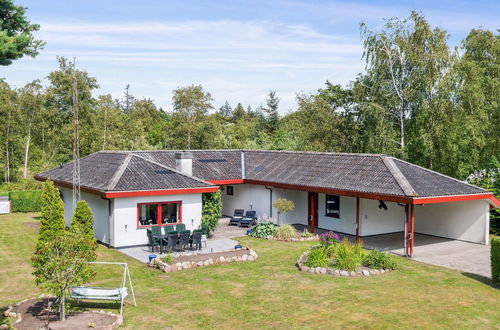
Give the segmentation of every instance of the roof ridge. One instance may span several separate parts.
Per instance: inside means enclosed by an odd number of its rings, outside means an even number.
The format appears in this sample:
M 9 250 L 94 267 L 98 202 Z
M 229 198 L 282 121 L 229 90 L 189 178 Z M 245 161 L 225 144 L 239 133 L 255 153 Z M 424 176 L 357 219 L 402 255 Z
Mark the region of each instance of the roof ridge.
M 382 154 L 381 158 L 384 164 L 398 184 L 403 191 L 406 196 L 418 196 L 418 195 L 409 182 L 397 166 L 393 161 L 391 157 Z
M 137 157 L 144 160 L 148 162 L 164 168 L 181 175 L 195 180 L 209 185 L 213 185 L 213 184 L 207 181 L 201 179 L 194 176 L 190 176 L 183 173 L 167 166 L 157 162 L 153 160 L 150 160 L 146 158 L 136 154 L 131 153 L 132 156 Z
M 453 180 L 462 184 L 464 184 L 474 188 L 482 190 L 486 192 L 490 192 L 489 190 L 476 186 L 465 181 L 460 180 L 455 178 L 438 172 L 409 162 L 404 160 L 399 159 L 394 157 L 391 157 L 391 158 L 419 168 L 423 170 L 427 171 L 440 176 L 443 177 Z
M 385 156 L 381 154 L 362 153 L 358 153 L 336 152 L 332 152 L 310 151 L 288 150 L 276 150 L 256 149 L 241 149 L 242 151 L 249 152 L 262 152 L 279 153 L 300 154 L 306 154 L 327 155 L 332 155 L 353 156 L 365 156 L 376 157 Z
M 129 163 L 131 159 L 133 154 L 129 153 L 128 153 L 126 157 L 120 166 L 120 168 L 115 173 L 109 183 L 107 187 L 107 190 L 114 190 L 114 189 L 122 176 Z

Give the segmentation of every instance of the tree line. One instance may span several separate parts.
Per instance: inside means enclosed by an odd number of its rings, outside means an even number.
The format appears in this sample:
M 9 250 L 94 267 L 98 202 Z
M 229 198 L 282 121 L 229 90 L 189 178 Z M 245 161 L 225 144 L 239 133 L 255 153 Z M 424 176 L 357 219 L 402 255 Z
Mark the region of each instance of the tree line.
M 172 111 L 164 111 L 151 100 L 132 96 L 127 85 L 122 98 L 116 99 L 109 95 L 95 95 L 99 85 L 96 79 L 63 57 L 58 58 L 59 68 L 48 75 L 48 84 L 44 87 L 38 79 L 21 88 L 14 88 L 4 81 L 0 81 L 0 174 L 4 182 L 14 182 L 72 159 L 72 98 L 73 76 L 76 75 L 79 116 L 80 152 L 81 157 L 100 150 L 244 148 L 388 154 L 464 180 L 474 171 L 498 166 L 497 159 L 500 149 L 500 60 L 500 40 L 498 32 L 473 28 L 458 47 L 450 47 L 447 32 L 429 24 L 422 14 L 413 11 L 408 17 L 388 19 L 380 31 L 372 31 L 364 22 L 360 26 L 366 68 L 345 87 L 328 82 L 314 93 L 298 94 L 296 109 L 280 115 L 278 94 L 271 90 L 261 106 L 253 109 L 240 103 L 231 105 L 227 102 L 220 108 L 214 108 L 212 95 L 200 85 L 181 87 L 173 90 Z

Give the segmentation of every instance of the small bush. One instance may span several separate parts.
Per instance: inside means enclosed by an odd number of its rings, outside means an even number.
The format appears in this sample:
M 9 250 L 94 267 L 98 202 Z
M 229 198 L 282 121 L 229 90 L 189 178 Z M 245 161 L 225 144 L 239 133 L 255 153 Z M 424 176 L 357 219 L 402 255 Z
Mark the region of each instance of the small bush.
M 166 256 L 162 257 L 161 258 L 162 261 L 168 264 L 171 264 L 174 260 L 173 256 L 171 255 L 173 254 L 167 254 Z
M 306 229 L 305 228 L 301 234 L 301 237 L 306 238 L 308 238 L 313 236 L 315 235 L 311 233 Z
M 309 253 L 308 258 L 305 264 L 309 267 L 327 267 L 329 263 L 329 259 L 325 252 L 325 250 L 321 248 L 317 248 L 315 249 L 311 249 Z
M 386 253 L 375 250 L 371 250 L 370 252 L 366 253 L 363 259 L 363 265 L 370 268 L 375 269 L 391 269 L 393 270 L 398 268 L 398 264 L 397 259 L 393 256 Z
M 275 232 L 277 228 L 278 227 L 274 224 L 270 222 L 262 222 L 252 227 L 251 232 L 249 235 L 254 237 L 263 238 L 267 237 L 268 236 L 272 236 Z
M 500 284 L 500 237 L 495 237 L 491 239 L 491 248 L 490 246 L 491 251 L 490 255 L 491 261 L 491 270 L 493 283 L 498 284 Z
M 362 245 L 361 243 L 354 244 L 350 243 L 346 237 L 341 243 L 335 244 L 334 251 L 334 255 L 335 267 L 339 269 L 343 269 L 351 271 L 355 271 L 361 266 L 363 259 L 363 254 L 364 256 Z
M 40 212 L 42 205 L 42 190 L 36 190 L 34 191 L 14 191 L 10 192 L 9 197 L 11 201 L 12 208 L 12 212 Z
M 283 240 L 289 240 L 292 238 L 296 237 L 296 231 L 294 227 L 288 224 L 289 225 L 284 225 L 277 227 L 273 235 L 276 239 Z

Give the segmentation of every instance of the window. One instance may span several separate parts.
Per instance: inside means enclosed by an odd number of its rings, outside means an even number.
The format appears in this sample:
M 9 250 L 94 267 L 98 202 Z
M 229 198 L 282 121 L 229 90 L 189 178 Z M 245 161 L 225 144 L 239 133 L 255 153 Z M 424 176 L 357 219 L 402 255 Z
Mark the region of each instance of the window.
M 326 213 L 325 215 L 329 217 L 340 218 L 340 197 L 335 195 L 326 195 Z
M 137 205 L 138 213 L 138 227 L 145 227 L 155 225 L 170 225 L 182 222 L 181 209 L 182 201 L 175 201 L 173 202 L 144 203 L 142 203 Z
M 231 195 L 231 197 L 234 193 L 233 186 L 227 186 L 226 190 L 226 194 L 229 195 Z

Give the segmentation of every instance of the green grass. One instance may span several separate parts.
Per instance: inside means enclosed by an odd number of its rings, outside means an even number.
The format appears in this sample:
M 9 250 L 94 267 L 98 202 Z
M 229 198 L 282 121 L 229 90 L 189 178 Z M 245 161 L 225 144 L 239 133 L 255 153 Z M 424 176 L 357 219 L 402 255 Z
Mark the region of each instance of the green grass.
M 239 329 L 249 328 L 452 328 L 492 329 L 500 327 L 500 290 L 493 288 L 490 283 L 467 276 L 456 271 L 401 259 L 401 270 L 370 278 L 337 278 L 300 273 L 294 265 L 296 258 L 312 243 L 271 241 L 245 237 L 239 241 L 254 248 L 260 256 L 257 262 L 219 265 L 174 273 L 163 273 L 150 268 L 112 249 L 99 247 L 99 260 L 114 261 L 125 261 L 129 263 L 137 297 L 138 307 L 129 306 L 125 307 L 125 329 L 163 329 L 168 326 L 180 329 L 201 328 Z M 37 221 L 32 214 L 0 215 L 0 308 L 22 299 L 35 296 L 40 292 L 35 286 L 31 275 L 30 258 L 36 238 L 36 231 L 23 223 Z M 97 268 L 98 274 L 93 284 L 105 286 L 118 286 L 121 278 L 119 269 L 106 266 Z
M 9 196 L 9 192 L 7 191 L 0 191 L 0 196 Z

